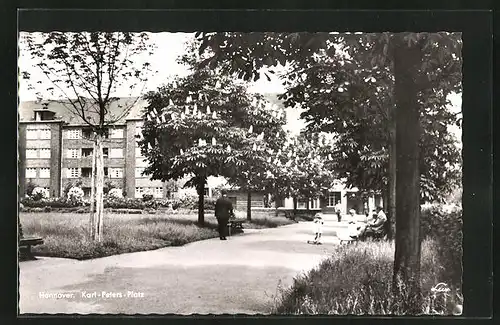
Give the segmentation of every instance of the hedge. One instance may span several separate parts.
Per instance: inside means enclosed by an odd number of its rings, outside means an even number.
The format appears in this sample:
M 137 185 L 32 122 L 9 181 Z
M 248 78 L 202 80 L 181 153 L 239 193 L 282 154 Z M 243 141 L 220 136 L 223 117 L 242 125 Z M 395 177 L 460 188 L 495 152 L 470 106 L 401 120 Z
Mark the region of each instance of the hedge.
M 106 197 L 104 199 L 104 208 L 113 209 L 152 210 L 156 210 L 160 208 L 167 208 L 171 207 L 175 210 L 182 209 L 197 210 L 198 206 L 198 199 L 190 197 L 181 199 L 152 199 L 128 198 Z M 48 212 L 53 210 L 51 209 L 63 209 L 87 207 L 90 205 L 88 201 L 77 201 L 68 199 L 64 197 L 35 200 L 30 197 L 20 199 L 22 207 L 21 210 L 29 208 L 33 212 Z M 215 206 L 215 199 L 211 198 L 205 198 L 204 205 L 205 210 L 214 210 Z

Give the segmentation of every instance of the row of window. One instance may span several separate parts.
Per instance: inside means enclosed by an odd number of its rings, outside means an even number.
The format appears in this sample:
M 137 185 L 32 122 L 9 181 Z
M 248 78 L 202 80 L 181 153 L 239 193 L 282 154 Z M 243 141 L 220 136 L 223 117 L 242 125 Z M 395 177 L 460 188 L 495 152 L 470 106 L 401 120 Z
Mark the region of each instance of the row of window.
M 68 178 L 91 177 L 92 169 L 87 167 L 82 168 L 67 168 L 67 178 Z M 104 167 L 104 176 L 111 178 L 123 178 L 124 173 L 123 168 L 112 168 Z M 135 178 L 147 178 L 148 176 L 142 174 L 145 168 L 141 167 L 137 167 L 135 170 Z
M 30 140 L 43 139 L 51 139 L 51 128 L 42 128 L 40 129 L 26 129 L 26 138 Z M 74 128 L 66 130 L 66 139 L 73 139 L 92 138 L 93 131 L 89 128 L 85 128 L 81 129 L 77 128 Z M 104 138 L 119 139 L 124 138 L 124 129 L 120 128 L 111 128 L 106 131 Z M 137 124 L 135 134 L 138 138 L 142 136 L 142 124 Z
M 45 139 L 51 139 L 51 129 L 49 128 L 44 128 L 42 129 L 27 129 L 26 132 L 26 139 L 30 140 Z
M 47 159 L 51 158 L 51 148 L 27 148 L 26 151 L 26 159 L 35 159 L 40 158 Z M 84 157 L 88 157 L 92 156 L 93 152 L 93 148 L 72 148 L 66 150 L 66 158 L 71 158 L 78 159 Z M 105 158 L 123 158 L 124 154 L 124 149 L 120 148 L 103 148 L 103 154 Z M 135 152 L 136 157 L 142 157 L 140 148 L 136 147 Z
M 38 148 L 40 149 L 33 148 L 29 148 L 27 149 L 26 150 L 26 158 L 29 159 L 46 158 L 44 159 L 51 158 L 51 149 L 49 148 Z
M 26 168 L 26 178 L 50 178 L 50 168 Z
M 92 168 L 87 168 L 83 167 L 85 168 L 67 168 L 67 170 L 66 174 L 67 178 L 78 178 L 82 177 L 87 178 L 91 177 L 92 172 Z M 105 167 L 104 170 L 104 175 L 105 177 L 114 178 L 123 178 L 123 168 L 111 168 Z
M 92 156 L 93 152 L 93 148 L 69 148 L 71 149 L 67 149 L 66 157 L 69 158 L 74 158 L 76 159 L 84 157 L 88 157 Z M 124 149 L 120 148 L 103 148 L 103 156 L 106 158 L 123 158 Z
M 66 158 L 74 158 L 76 159 L 84 157 L 88 157 L 92 156 L 93 152 L 92 148 L 72 148 L 67 150 Z M 120 148 L 103 148 L 103 154 L 105 158 L 124 158 L 124 149 Z M 135 147 L 135 157 L 143 157 L 140 147 Z M 50 159 L 50 154 L 49 157 Z
M 161 187 L 136 187 L 135 190 L 135 197 L 138 198 L 142 198 L 144 194 L 150 194 L 154 196 L 152 197 L 159 198 L 163 198 L 163 188 Z
M 87 139 L 91 138 L 93 134 L 93 131 L 89 128 L 80 129 L 76 128 L 72 128 L 74 129 L 68 129 L 66 132 L 66 139 L 83 139 L 81 138 Z M 105 138 L 117 139 L 121 139 L 124 138 L 124 130 L 120 128 L 112 128 L 107 130 L 104 135 Z

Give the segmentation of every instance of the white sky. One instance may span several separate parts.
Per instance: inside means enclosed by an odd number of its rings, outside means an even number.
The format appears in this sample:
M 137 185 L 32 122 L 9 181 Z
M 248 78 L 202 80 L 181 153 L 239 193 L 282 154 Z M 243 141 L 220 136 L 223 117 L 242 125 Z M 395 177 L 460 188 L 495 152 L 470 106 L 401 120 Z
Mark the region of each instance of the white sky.
M 144 58 L 151 63 L 153 71 L 159 72 L 152 74 L 145 86 L 145 91 L 154 90 L 163 84 L 168 79 L 176 75 L 186 75 L 186 68 L 176 62 L 177 57 L 183 53 L 185 41 L 195 36 L 194 33 L 150 33 L 150 39 L 157 47 L 152 56 Z M 249 91 L 257 93 L 283 93 L 285 89 L 277 76 L 270 75 L 272 81 L 269 81 L 264 77 L 253 83 L 249 86 Z M 293 133 L 299 133 L 304 126 L 304 121 L 300 119 L 300 111 L 292 108 L 287 109 L 288 124 L 286 128 Z M 25 55 L 21 44 L 20 43 L 18 65 L 20 71 L 29 71 L 34 79 L 41 78 L 43 75 L 37 70 L 31 67 L 32 61 Z M 35 90 L 29 90 L 27 82 L 20 78 L 19 83 L 18 93 L 20 101 L 36 100 Z M 131 93 L 125 84 L 122 89 L 118 89 L 114 96 L 118 97 L 135 96 L 140 95 L 140 93 Z M 451 110 L 456 111 L 461 110 L 461 95 L 451 96 L 452 105 Z M 450 127 L 460 140 L 461 136 L 460 128 L 455 127 Z

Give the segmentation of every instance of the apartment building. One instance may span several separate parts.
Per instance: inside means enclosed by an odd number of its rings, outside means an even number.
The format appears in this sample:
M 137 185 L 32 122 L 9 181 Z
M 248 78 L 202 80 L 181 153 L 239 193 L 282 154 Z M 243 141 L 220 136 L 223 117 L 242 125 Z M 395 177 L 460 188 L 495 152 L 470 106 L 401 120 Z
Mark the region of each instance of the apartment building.
M 25 196 L 27 182 L 48 189 L 51 196 L 60 196 L 65 187 L 79 183 L 86 196 L 90 194 L 92 157 L 93 153 L 92 133 L 89 125 L 76 115 L 71 113 L 71 108 L 69 102 L 59 101 L 50 101 L 46 102 L 21 102 L 19 108 L 19 131 L 18 144 L 19 196 Z M 147 165 L 147 161 L 142 156 L 138 146 L 136 136 L 141 134 L 142 120 L 140 116 L 140 112 L 145 103 L 135 98 L 122 98 L 112 103 L 109 109 L 112 116 L 124 116 L 108 128 L 103 144 L 105 183 L 121 189 L 127 197 L 141 197 L 145 194 L 151 194 L 157 198 L 165 198 L 173 195 L 167 191 L 165 182 L 150 180 L 148 176 L 143 176 L 142 172 Z M 131 110 L 126 114 L 122 114 L 127 111 Z

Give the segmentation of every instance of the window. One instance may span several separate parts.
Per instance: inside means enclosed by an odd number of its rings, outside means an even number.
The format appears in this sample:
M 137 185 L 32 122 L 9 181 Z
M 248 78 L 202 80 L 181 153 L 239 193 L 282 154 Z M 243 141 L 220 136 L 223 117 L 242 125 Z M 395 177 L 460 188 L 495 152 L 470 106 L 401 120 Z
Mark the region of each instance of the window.
M 334 207 L 340 199 L 340 192 L 330 192 L 328 197 L 328 201 L 327 203 L 328 207 Z
M 161 187 L 156 187 L 155 189 L 154 187 L 154 192 L 153 194 L 155 198 L 162 198 L 163 196 L 163 188 Z
M 40 178 L 50 178 L 50 168 L 40 168 Z
M 143 167 L 136 167 L 135 170 L 135 177 L 138 178 L 143 178 L 146 176 L 141 174 L 143 173 L 143 172 L 145 168 Z
M 109 156 L 109 149 L 107 148 L 103 148 L 103 154 L 104 158 L 108 158 Z
M 123 178 L 123 168 L 109 168 L 109 172 L 110 178 Z
M 142 137 L 142 123 L 138 122 L 139 123 L 136 123 L 135 133 L 135 137 L 139 139 L 143 138 Z
M 34 129 L 27 129 L 26 132 L 26 139 L 38 139 L 38 130 Z
M 67 158 L 80 158 L 79 155 L 79 150 L 74 148 L 70 149 L 68 149 L 67 154 Z
M 93 153 L 93 149 L 91 148 L 82 148 L 81 153 L 82 157 L 88 157 L 92 156 Z
M 135 150 L 135 156 L 138 157 L 143 157 L 141 152 L 141 148 L 140 147 L 136 147 Z
M 82 138 L 82 134 L 81 129 L 71 129 L 67 131 L 67 138 L 70 139 L 80 139 Z
M 68 168 L 67 171 L 67 177 L 70 178 L 76 178 L 80 177 L 80 169 L 78 168 Z
M 142 198 L 144 193 L 144 188 L 142 187 L 136 187 L 135 190 L 135 197 L 138 198 Z
M 91 128 L 86 128 L 82 129 L 82 138 L 89 139 L 91 139 L 93 134 L 93 132 Z
M 311 199 L 310 202 L 310 208 L 313 209 L 319 209 L 320 207 L 319 200 L 318 198 L 316 199 Z
M 109 136 L 111 138 L 119 139 L 123 138 L 124 133 L 123 130 L 124 129 L 110 129 Z
M 112 158 L 123 158 L 123 149 L 119 148 L 111 148 L 109 151 L 109 157 Z
M 25 177 L 28 178 L 35 178 L 37 177 L 37 173 L 36 168 L 26 168 L 26 173 Z
M 306 209 L 306 205 L 307 201 L 299 200 L 297 203 L 297 209 Z
M 34 158 L 38 158 L 37 149 L 26 149 L 26 158 L 30 159 Z
M 90 197 L 91 192 L 91 188 L 89 187 L 83 187 L 82 189 L 85 197 Z
M 43 148 L 41 149 L 40 150 L 40 158 L 50 158 L 51 156 L 51 152 L 50 148 Z
M 81 168 L 81 177 L 86 178 L 90 178 L 92 173 L 92 168 L 88 168 L 89 167 L 85 168 Z
M 51 132 L 50 128 L 45 128 L 40 130 L 40 139 L 51 139 Z

